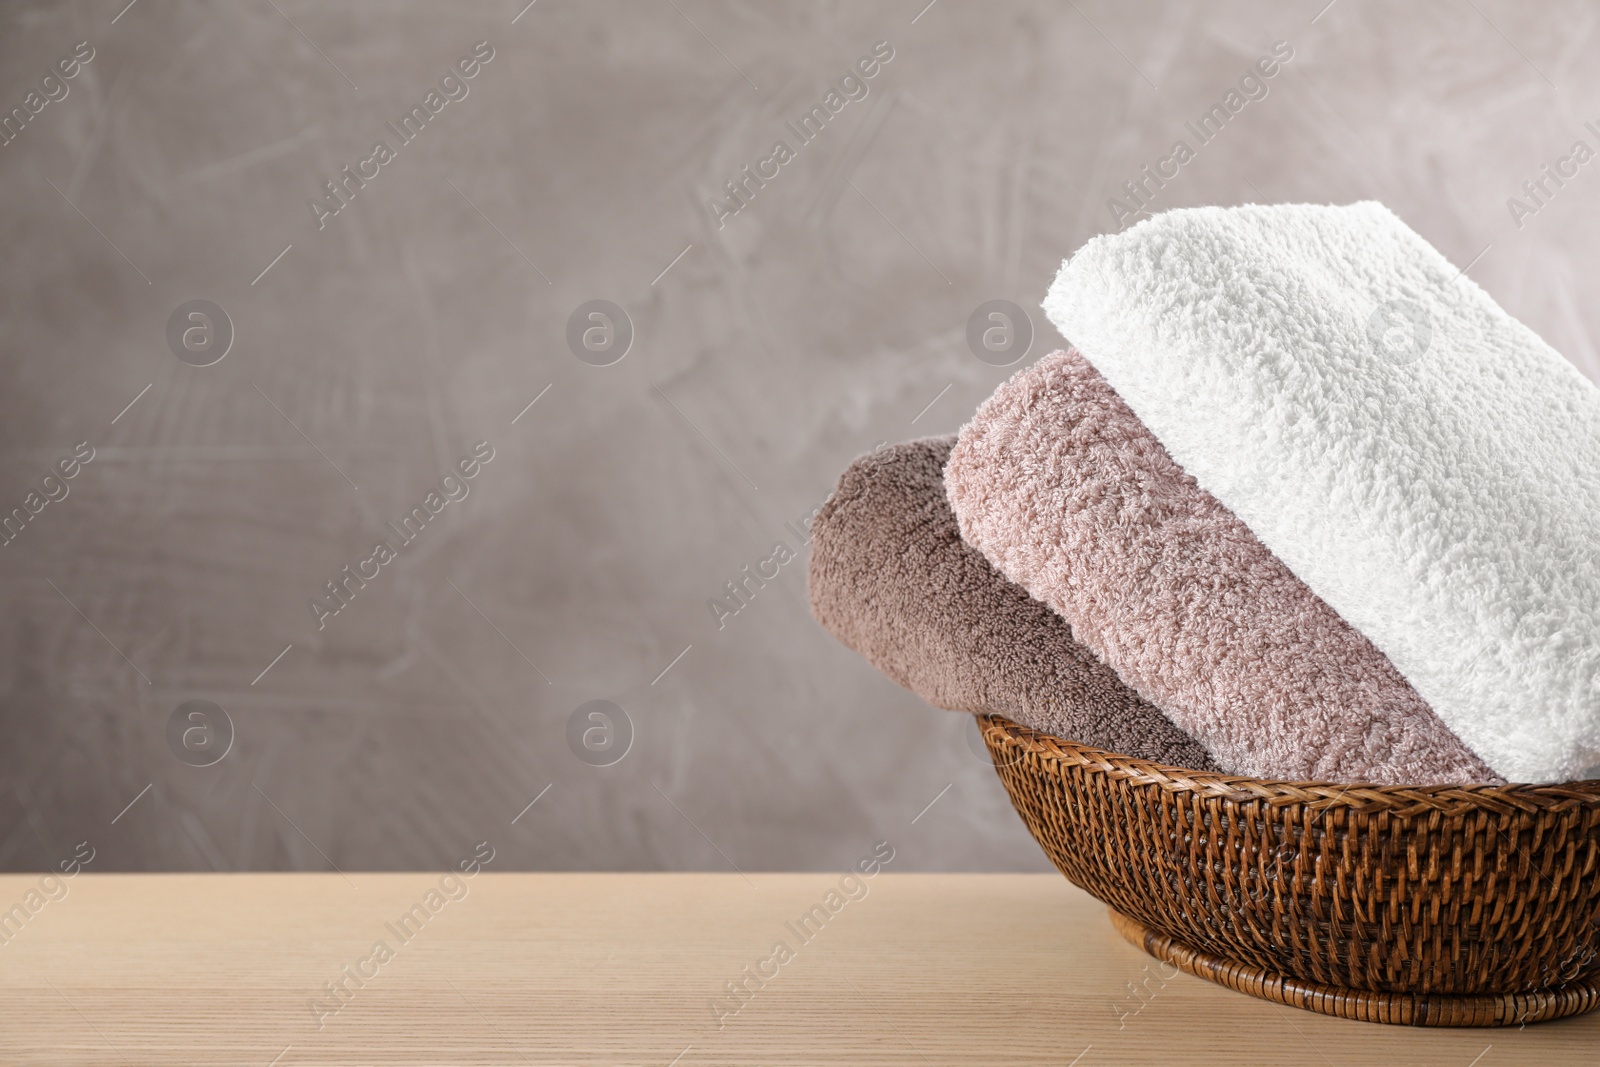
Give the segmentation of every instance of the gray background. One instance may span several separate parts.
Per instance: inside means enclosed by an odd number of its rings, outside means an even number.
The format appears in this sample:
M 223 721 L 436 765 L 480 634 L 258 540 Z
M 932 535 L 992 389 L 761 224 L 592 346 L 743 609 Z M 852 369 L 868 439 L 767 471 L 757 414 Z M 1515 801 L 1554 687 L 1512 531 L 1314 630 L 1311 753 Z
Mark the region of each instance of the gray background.
M 1062 256 L 1114 223 L 1105 203 L 1280 38 L 1296 49 L 1282 73 L 1161 194 L 1156 206 L 1380 198 L 1593 377 L 1599 369 L 1584 278 L 1599 256 L 1600 160 L 1517 229 L 1505 201 L 1598 119 L 1592 6 L 1503 2 L 1117 3 L 618 3 L 553 0 L 439 4 L 99 1 L 6 5 L 0 17 L 0 107 L 8 110 L 81 39 L 97 56 L 0 156 L 1 511 L 16 506 L 55 460 L 86 439 L 97 459 L 0 554 L 0 869 L 53 868 L 89 839 L 98 869 L 361 869 L 451 866 L 487 838 L 500 868 L 813 869 L 844 867 L 887 838 L 899 869 L 1045 869 L 962 717 L 923 706 L 818 629 L 806 607 L 802 557 L 719 630 L 706 603 L 820 502 L 850 458 L 880 441 L 952 431 L 1007 374 L 967 351 L 964 322 L 980 301 L 1007 297 L 1033 310 Z M 473 486 L 319 633 L 306 605 L 480 439 L 497 451 Z M 471 86 L 320 232 L 306 204 L 481 39 L 496 53 Z M 705 205 L 879 39 L 896 49 L 892 63 L 721 230 Z M 167 316 L 190 298 L 213 299 L 231 314 L 238 340 L 215 367 L 185 366 L 165 346 Z M 578 361 L 563 340 L 572 309 L 599 297 L 625 307 L 637 333 L 628 357 L 603 369 Z M 195 769 L 168 751 L 167 717 L 192 698 L 226 707 L 238 736 L 220 764 Z M 620 764 L 595 769 L 567 750 L 567 716 L 591 698 L 625 707 L 637 736 Z M 1056 340 L 1037 312 L 1035 358 Z

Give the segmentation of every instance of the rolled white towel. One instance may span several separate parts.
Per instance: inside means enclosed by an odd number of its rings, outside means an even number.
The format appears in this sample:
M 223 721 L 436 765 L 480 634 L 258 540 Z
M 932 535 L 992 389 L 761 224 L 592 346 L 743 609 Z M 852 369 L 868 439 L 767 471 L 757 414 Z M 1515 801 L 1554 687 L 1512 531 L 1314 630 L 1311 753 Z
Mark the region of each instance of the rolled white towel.
M 1349 206 L 1291 205 L 1176 210 L 1087 243 L 1062 268 L 1045 300 L 1045 310 L 1189 474 L 1244 522 L 1300 579 L 1383 651 L 1451 729 L 1495 770 L 1513 781 L 1567 780 L 1600 761 L 1600 390 L 1381 204 L 1366 202 Z

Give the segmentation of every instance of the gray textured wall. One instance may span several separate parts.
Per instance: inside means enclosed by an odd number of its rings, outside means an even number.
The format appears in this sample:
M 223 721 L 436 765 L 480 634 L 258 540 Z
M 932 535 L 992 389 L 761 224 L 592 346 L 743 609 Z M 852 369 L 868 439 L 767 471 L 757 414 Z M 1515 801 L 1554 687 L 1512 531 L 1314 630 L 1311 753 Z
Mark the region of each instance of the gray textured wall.
M 1159 194 L 1153 206 L 1381 198 L 1592 376 L 1599 370 L 1585 276 L 1599 256 L 1600 161 L 1516 224 L 1505 201 L 1580 139 L 1600 148 L 1593 6 L 1476 1 L 939 3 L 497 2 L 433 4 L 99 0 L 6 5 L 0 16 L 0 107 L 10 111 L 82 40 L 95 55 L 0 151 L 1 506 L 15 508 L 79 441 L 95 456 L 0 552 L 0 869 L 52 867 L 89 839 L 99 869 L 390 868 L 451 865 L 487 838 L 502 868 L 819 868 L 841 866 L 888 838 L 900 869 L 1044 869 L 962 718 L 921 706 L 819 630 L 805 608 L 802 556 L 720 629 L 706 603 L 822 500 L 848 459 L 879 441 L 952 430 L 1007 374 L 968 352 L 963 327 L 980 301 L 1009 297 L 1032 310 L 1062 256 L 1115 223 L 1107 202 L 1280 39 L 1295 56 Z M 855 100 L 721 228 L 707 204 L 880 39 L 895 53 Z M 495 458 L 320 631 L 307 601 L 358 560 L 480 440 Z M 173 309 L 197 297 L 222 306 L 236 333 L 225 359 L 203 368 L 178 360 L 165 338 Z M 592 367 L 567 348 L 568 315 L 593 298 L 624 307 L 636 336 L 620 363 Z M 568 750 L 568 716 L 595 698 L 624 707 L 636 736 L 620 763 L 594 768 Z M 220 763 L 188 766 L 167 741 L 173 709 L 195 699 L 225 708 L 236 736 Z M 411 144 L 387 130 L 481 39 L 494 56 Z M 321 229 L 307 201 L 383 138 L 396 155 Z M 1054 333 L 1036 313 L 1041 355 Z

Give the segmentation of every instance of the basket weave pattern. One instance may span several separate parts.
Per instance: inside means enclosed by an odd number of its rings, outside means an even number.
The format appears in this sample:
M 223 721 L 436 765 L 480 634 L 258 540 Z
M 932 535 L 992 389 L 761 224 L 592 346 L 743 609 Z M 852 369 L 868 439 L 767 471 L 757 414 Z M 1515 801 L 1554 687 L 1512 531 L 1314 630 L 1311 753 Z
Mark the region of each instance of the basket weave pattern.
M 1170 941 L 1211 964 L 1184 968 L 1241 989 L 1248 983 L 1219 976 L 1218 969 L 1326 989 L 1460 997 L 1537 994 L 1561 1003 L 1539 1017 L 1591 1010 L 1600 998 L 1600 781 L 1541 786 L 1410 787 L 1278 782 L 1167 767 L 1060 740 L 991 715 L 979 723 L 1001 779 L 1031 832 L 1065 876 L 1134 922 L 1119 924 L 1130 938 L 1141 925 L 1148 944 Z M 1475 1024 L 1512 1021 L 1473 1010 Z

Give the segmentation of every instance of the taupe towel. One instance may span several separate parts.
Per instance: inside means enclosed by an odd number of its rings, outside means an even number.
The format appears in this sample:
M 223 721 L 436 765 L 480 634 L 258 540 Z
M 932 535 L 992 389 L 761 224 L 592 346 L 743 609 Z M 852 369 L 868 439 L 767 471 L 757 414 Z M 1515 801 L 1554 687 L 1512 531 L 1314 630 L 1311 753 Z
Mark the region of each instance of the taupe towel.
M 1212 770 L 1217 766 L 1205 749 L 1124 684 L 1073 637 L 1067 622 L 1003 576 L 961 539 L 941 476 L 954 436 L 895 445 L 857 459 L 841 476 L 836 490 L 815 519 L 808 582 L 814 615 L 829 631 L 895 681 L 935 705 L 954 710 L 997 713 L 1037 730 L 1119 753 L 1183 767 Z

